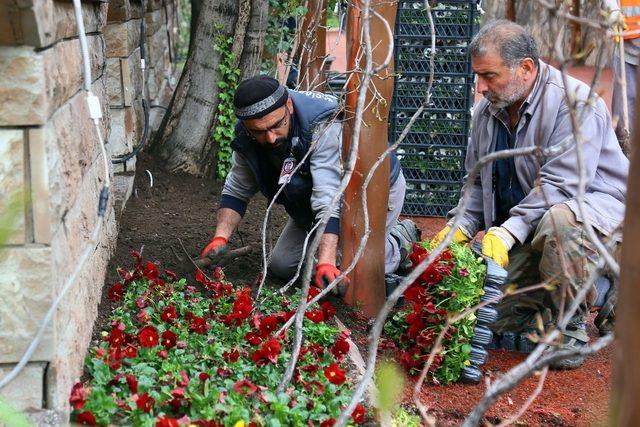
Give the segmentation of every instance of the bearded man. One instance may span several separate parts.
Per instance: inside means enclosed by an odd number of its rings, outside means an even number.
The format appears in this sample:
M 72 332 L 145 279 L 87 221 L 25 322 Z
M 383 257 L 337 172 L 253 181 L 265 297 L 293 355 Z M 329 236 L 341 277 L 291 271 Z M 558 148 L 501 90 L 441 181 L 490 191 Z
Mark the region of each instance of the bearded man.
M 499 318 L 492 328 L 498 334 L 516 336 L 521 351 L 530 350 L 532 345 L 528 338 L 536 327 L 536 316 L 541 315 L 546 326 L 552 326 L 580 288 L 585 285 L 600 256 L 584 229 L 583 218 L 576 199 L 580 179 L 579 160 L 575 141 L 571 140 L 569 147 L 547 157 L 532 155 L 512 157 L 495 161 L 483 167 L 480 173 L 465 191 L 471 191 L 470 201 L 454 234 L 454 241 L 467 242 L 480 230 L 486 230 L 482 243 L 482 252 L 508 271 L 508 282 L 523 286 L 546 281 L 556 286 L 554 290 L 541 290 L 505 298 L 498 306 Z M 613 232 L 623 219 L 627 178 L 629 164 L 617 141 L 605 103 L 597 95 L 594 104 L 585 104 L 590 91 L 587 85 L 571 77 L 564 78 L 560 71 L 540 60 L 536 42 L 524 28 L 507 20 L 492 21 L 482 28 L 469 45 L 472 67 L 477 76 L 477 89 L 485 97 L 474 109 L 471 135 L 464 165 L 469 172 L 482 156 L 502 150 L 537 146 L 543 149 L 558 147 L 574 134 L 570 110 L 574 109 L 579 120 L 585 184 L 584 211 L 602 242 L 613 238 Z M 598 291 L 595 285 L 563 333 L 563 348 L 579 348 L 589 341 L 585 328 L 585 316 L 590 308 L 607 303 L 611 309 L 598 325 L 604 328 L 605 320 L 612 321 L 612 299 L 615 294 L 615 287 Z M 552 368 L 576 368 L 583 363 L 583 357 L 575 356 L 553 363 Z M 450 223 L 431 241 L 438 244 L 451 229 Z M 565 91 L 578 100 L 574 107 L 567 102 Z M 460 204 L 448 214 L 452 218 L 461 208 Z

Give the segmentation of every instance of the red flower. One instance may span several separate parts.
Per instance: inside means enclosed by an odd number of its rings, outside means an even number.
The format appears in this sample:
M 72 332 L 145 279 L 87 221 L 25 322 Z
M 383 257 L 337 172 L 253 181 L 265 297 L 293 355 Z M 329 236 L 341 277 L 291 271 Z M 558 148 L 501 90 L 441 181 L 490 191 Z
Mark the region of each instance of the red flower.
M 154 347 L 158 344 L 159 336 L 157 331 L 152 325 L 147 325 L 140 330 L 138 334 L 138 340 L 141 346 L 149 348 Z
M 340 385 L 344 383 L 346 379 L 345 372 L 339 367 L 337 363 L 333 363 L 324 369 L 324 373 L 327 379 L 333 384 Z
M 96 419 L 94 415 L 91 411 L 85 411 L 77 415 L 76 422 L 77 422 L 81 424 L 88 425 L 96 425 Z
M 219 376 L 222 378 L 227 378 L 233 374 L 233 371 L 231 370 L 232 369 L 219 367 L 216 372 L 218 376 Z
M 201 382 L 205 382 L 206 380 L 211 378 L 210 374 L 203 372 L 202 371 L 199 375 L 199 379 Z
M 112 348 L 120 348 L 120 347 L 124 342 L 124 337 L 122 331 L 116 328 L 112 328 L 112 329 L 107 339 L 107 340 L 110 344 Z
M 324 314 L 322 310 L 316 310 L 314 311 L 309 311 L 305 313 L 305 317 L 310 320 L 314 323 L 320 323 L 324 321 L 325 319 Z
M 236 392 L 242 395 L 250 395 L 256 392 L 258 387 L 249 380 L 245 378 L 236 382 L 233 387 Z
M 277 338 L 272 338 L 263 344 L 264 345 L 258 350 L 254 352 L 252 356 L 252 360 L 259 365 L 269 361 L 274 364 L 276 364 L 279 355 L 281 351 L 281 346 Z
M 350 346 L 348 342 L 344 339 L 339 339 L 334 345 L 331 349 L 331 353 L 337 358 L 340 360 L 344 355 L 348 353 Z
M 255 346 L 259 345 L 262 343 L 262 339 L 259 335 L 254 332 L 248 332 L 244 337 L 245 339 L 250 345 Z
M 149 413 L 155 404 L 155 400 L 149 396 L 149 394 L 145 392 L 145 393 L 139 396 L 138 397 L 135 403 L 136 403 L 137 408 L 143 411 L 144 412 Z
M 278 322 L 276 316 L 271 315 L 266 317 L 261 320 L 259 328 L 259 332 L 261 337 L 265 337 L 269 335 L 274 332 L 277 328 Z
M 116 302 L 121 301 L 123 297 L 124 291 L 123 285 L 120 283 L 116 283 L 109 289 L 108 293 L 108 297 L 111 301 Z
M 253 308 L 253 303 L 249 295 L 249 289 L 240 292 L 238 297 L 234 303 L 232 315 L 236 320 L 243 320 L 248 318 Z
M 177 318 L 177 313 L 175 308 L 173 305 L 171 306 L 166 307 L 161 315 L 161 319 L 162 321 L 170 323 L 171 322 Z
M 336 421 L 335 420 L 334 418 L 330 418 L 320 423 L 320 427 L 330 427 L 334 426 Z
M 239 357 L 239 353 L 237 349 L 232 350 L 231 352 L 227 351 L 223 352 L 222 357 L 226 360 L 232 363 L 238 362 L 237 361 Z
M 174 418 L 164 417 L 159 417 L 156 422 L 155 427 L 179 427 L 179 425 L 178 420 Z
M 147 261 L 146 265 L 143 269 L 143 273 L 146 278 L 150 281 L 156 280 L 159 276 L 159 272 L 157 267 L 153 262 L 149 261 Z
M 352 413 L 352 418 L 356 424 L 360 424 L 364 423 L 365 419 L 365 408 L 361 404 L 357 404 L 353 412 Z
M 315 374 L 319 369 L 319 365 L 315 364 L 311 364 L 301 367 L 301 371 L 302 370 L 309 373 L 312 376 L 316 375 Z
M 197 316 L 193 316 L 193 317 L 189 326 L 189 330 L 193 331 L 199 334 L 206 334 L 208 327 L 206 320 L 204 317 Z
M 126 374 L 125 377 L 130 390 L 134 394 L 138 392 L 138 382 L 134 375 L 130 374 Z
M 325 319 L 329 319 L 335 315 L 335 309 L 333 305 L 328 301 L 326 301 L 321 304 L 321 308 Z
M 438 283 L 442 280 L 442 276 L 435 265 L 433 263 L 428 266 L 426 270 L 421 274 L 420 278 L 425 281 L 426 284 L 430 286 Z
M 138 352 L 137 348 L 133 345 L 129 344 L 130 345 L 126 345 L 123 351 L 124 351 L 125 356 L 128 358 L 134 358 L 136 357 Z
M 459 271 L 459 275 L 462 277 L 468 277 L 469 275 L 469 271 L 465 268 L 461 268 Z
M 312 286 L 310 286 L 307 297 L 307 302 L 309 302 L 318 295 L 321 291 L 319 288 Z
M 161 343 L 166 349 L 170 349 L 174 347 L 176 345 L 177 339 L 177 335 L 173 332 L 169 330 L 167 330 L 162 333 L 161 338 Z
M 87 390 L 82 383 L 78 382 L 73 385 L 70 397 L 69 402 L 74 409 L 78 410 L 82 408 L 86 402 L 89 394 Z

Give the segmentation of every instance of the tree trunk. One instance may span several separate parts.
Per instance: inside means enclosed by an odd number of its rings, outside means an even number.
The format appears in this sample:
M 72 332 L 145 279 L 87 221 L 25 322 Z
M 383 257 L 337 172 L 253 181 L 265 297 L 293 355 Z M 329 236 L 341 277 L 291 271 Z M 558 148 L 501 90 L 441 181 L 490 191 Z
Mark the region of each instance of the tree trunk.
M 309 0 L 307 13 L 304 18 L 300 33 L 300 51 L 298 65 L 299 74 L 298 77 L 298 86 L 299 90 L 324 92 L 325 84 L 325 77 L 323 64 L 326 56 L 326 34 L 327 12 L 327 0 Z
M 209 172 L 212 155 L 213 142 L 210 137 L 219 101 L 216 83 L 220 77 L 218 69 L 220 62 L 220 55 L 212 48 L 217 33 L 226 36 L 233 36 L 238 12 L 238 0 L 206 0 L 202 5 L 196 25 L 195 36 L 184 69 L 168 110 L 164 117 L 157 134 L 158 153 L 164 161 L 167 171 L 184 171 L 188 173 L 199 175 Z
M 263 49 L 266 32 L 269 9 L 267 0 L 252 0 L 251 9 L 251 17 L 246 32 L 242 54 L 239 66 L 241 72 L 240 81 L 258 75 L 262 61 Z

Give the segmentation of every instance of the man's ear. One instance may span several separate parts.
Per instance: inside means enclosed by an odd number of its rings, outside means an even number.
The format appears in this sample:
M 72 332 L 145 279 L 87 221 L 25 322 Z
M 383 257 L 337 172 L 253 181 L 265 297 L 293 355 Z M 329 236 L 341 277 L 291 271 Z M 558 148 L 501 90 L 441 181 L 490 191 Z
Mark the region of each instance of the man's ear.
M 523 72 L 523 74 L 527 79 L 535 77 L 536 64 L 534 60 L 531 58 L 524 58 L 521 62 L 520 66 Z
M 293 113 L 293 103 L 291 97 L 289 96 L 286 102 L 287 107 L 290 113 Z

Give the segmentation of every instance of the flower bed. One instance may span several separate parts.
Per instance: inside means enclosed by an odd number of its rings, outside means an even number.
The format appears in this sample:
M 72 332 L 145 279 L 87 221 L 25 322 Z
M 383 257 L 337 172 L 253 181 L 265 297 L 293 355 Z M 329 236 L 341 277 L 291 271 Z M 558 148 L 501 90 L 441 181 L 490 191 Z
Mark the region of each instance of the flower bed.
M 341 332 L 324 322 L 334 315 L 334 309 L 329 302 L 309 309 L 304 320 L 305 341 L 292 383 L 283 394 L 275 392 L 290 356 L 292 332 L 277 334 L 283 323 L 295 314 L 296 296 L 285 297 L 266 289 L 262 292 L 266 300 L 257 310 L 248 288 L 233 288 L 218 268 L 212 281 L 200 274 L 195 279 L 206 291 L 200 292 L 168 270 L 161 275 L 156 265 L 142 260 L 134 251 L 135 265 L 133 271 L 119 270 L 122 281 L 113 285 L 109 291 L 109 299 L 122 302 L 110 317 L 110 329 L 102 332 L 103 342 L 90 350 L 85 363 L 89 381 L 74 385 L 70 399 L 73 408 L 72 419 L 79 423 L 154 426 L 198 425 L 203 426 L 248 426 L 313 425 L 330 426 L 350 399 L 350 382 L 346 377 L 342 362 L 349 349 L 348 332 Z M 352 415 L 353 422 L 359 424 L 365 420 L 365 408 L 359 405 Z
M 418 374 L 423 368 L 432 349 L 435 339 L 442 330 L 448 317 L 475 305 L 479 302 L 482 294 L 486 268 L 481 258 L 477 257 L 467 246 L 453 243 L 449 248 L 443 251 L 439 256 L 404 293 L 405 307 L 389 319 L 385 326 L 385 332 L 393 341 L 398 360 L 412 375 Z M 450 327 L 444 336 L 442 352 L 436 356 L 430 370 L 433 380 L 440 383 L 448 383 L 458 380 L 464 367 L 470 364 L 471 342 L 477 317 L 472 313 Z M 429 255 L 429 244 L 425 242 L 418 244 L 414 244 L 411 259 L 414 267 Z

